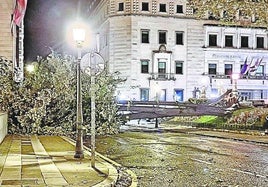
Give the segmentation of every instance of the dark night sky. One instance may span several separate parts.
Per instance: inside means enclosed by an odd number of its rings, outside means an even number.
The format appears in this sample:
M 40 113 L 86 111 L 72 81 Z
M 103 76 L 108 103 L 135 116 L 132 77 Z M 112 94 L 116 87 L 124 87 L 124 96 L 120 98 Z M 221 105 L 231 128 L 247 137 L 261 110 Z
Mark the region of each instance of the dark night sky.
M 28 0 L 27 8 L 26 13 L 24 20 L 25 25 L 24 44 L 25 61 L 31 61 L 36 59 L 37 55 L 46 56 L 51 52 L 50 47 L 59 52 L 66 51 L 65 47 L 67 45 L 65 41 L 66 32 L 65 28 L 69 20 L 74 19 L 77 15 L 78 6 L 79 7 L 85 8 L 85 6 L 79 6 L 79 1 L 86 2 L 90 2 L 87 0 L 50 0 Z

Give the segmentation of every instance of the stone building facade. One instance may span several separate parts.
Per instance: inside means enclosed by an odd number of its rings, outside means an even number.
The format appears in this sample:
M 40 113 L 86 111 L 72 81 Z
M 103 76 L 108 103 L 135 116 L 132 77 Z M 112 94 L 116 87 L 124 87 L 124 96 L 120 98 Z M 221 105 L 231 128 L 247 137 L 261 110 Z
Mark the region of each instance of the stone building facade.
M 118 91 L 117 96 L 119 99 L 153 101 L 153 100 L 174 101 L 184 101 L 192 97 L 198 97 L 199 91 L 204 90 L 207 92 L 207 97 L 215 97 L 221 94 L 226 90 L 234 87 L 234 81 L 236 81 L 238 92 L 242 95 L 244 99 L 267 99 L 267 63 L 268 59 L 267 52 L 267 32 L 265 28 L 246 28 L 238 26 L 221 26 L 216 20 L 202 19 L 196 19 L 193 14 L 194 10 L 189 6 L 185 0 L 102 0 L 97 3 L 92 2 L 92 19 L 94 23 L 94 27 L 100 34 L 101 53 L 108 62 L 108 66 L 111 72 L 119 71 L 122 77 L 128 78 L 125 83 L 118 87 Z M 233 80 L 232 73 L 240 73 L 241 68 L 247 58 L 247 63 L 254 63 L 261 58 L 261 64 L 255 74 L 242 76 L 237 80 Z
M 0 56 L 6 57 L 7 59 L 11 60 L 13 59 L 14 49 L 14 39 L 12 35 L 11 28 L 11 16 L 13 12 L 14 8 L 14 1 L 12 0 L 2 0 L 0 4 L 0 34 Z
M 11 60 L 13 62 L 14 80 L 16 82 L 22 82 L 24 78 L 23 65 L 24 67 L 24 25 L 23 20 L 20 25 L 21 26 L 17 26 L 13 23 L 12 19 L 12 15 L 14 11 L 16 1 L 12 0 L 3 0 L 0 4 L 0 38 L 0 57 L 3 59 Z

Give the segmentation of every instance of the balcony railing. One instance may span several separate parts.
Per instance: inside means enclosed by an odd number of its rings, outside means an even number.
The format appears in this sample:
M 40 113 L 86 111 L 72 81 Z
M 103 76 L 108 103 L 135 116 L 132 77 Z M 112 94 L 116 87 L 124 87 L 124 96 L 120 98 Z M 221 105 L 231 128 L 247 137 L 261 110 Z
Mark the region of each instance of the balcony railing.
M 268 80 L 268 74 L 256 74 L 254 75 L 241 75 L 239 79 L 246 79 L 261 80 Z M 203 73 L 203 75 L 206 75 L 210 77 L 210 78 L 223 79 L 231 79 L 231 75 L 219 74 L 211 74 Z
M 171 80 L 175 81 L 176 79 L 174 75 L 174 73 L 152 73 L 149 75 L 152 75 L 148 78 L 151 80 Z

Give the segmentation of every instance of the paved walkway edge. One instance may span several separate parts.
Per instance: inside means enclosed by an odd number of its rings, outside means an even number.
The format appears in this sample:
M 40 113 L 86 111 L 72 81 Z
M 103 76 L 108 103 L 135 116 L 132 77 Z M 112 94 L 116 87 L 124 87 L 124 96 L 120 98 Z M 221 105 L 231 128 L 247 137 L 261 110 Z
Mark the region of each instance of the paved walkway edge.
M 105 180 L 100 183 L 99 182 L 96 186 L 95 184 L 94 187 L 106 187 L 111 186 L 111 187 L 115 186 L 115 184 L 118 178 L 118 174 L 119 176 L 117 169 L 114 167 L 120 167 L 121 165 L 110 159 L 104 156 L 97 152 L 96 151 L 95 155 L 105 161 L 104 163 L 109 170 L 109 172 L 108 176 Z M 127 170 L 127 173 L 131 176 L 132 180 L 131 186 L 129 187 L 137 187 L 137 177 L 134 172 L 130 171 L 132 170 Z M 73 145 L 75 145 L 75 141 L 65 136 L 61 136 L 63 139 L 69 142 Z M 87 154 L 91 155 L 90 151 L 92 150 L 84 145 L 84 149 Z

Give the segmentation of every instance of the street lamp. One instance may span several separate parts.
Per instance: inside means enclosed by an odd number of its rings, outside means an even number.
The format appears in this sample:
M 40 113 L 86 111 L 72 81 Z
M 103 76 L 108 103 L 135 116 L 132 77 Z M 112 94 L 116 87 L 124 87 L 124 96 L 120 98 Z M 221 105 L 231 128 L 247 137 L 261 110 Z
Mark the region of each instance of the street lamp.
M 233 87 L 232 91 L 233 95 L 237 97 L 238 95 L 237 85 L 237 81 L 240 77 L 240 75 L 238 74 L 234 74 L 236 73 L 232 74 L 233 86 Z
M 77 68 L 77 116 L 76 121 L 77 135 L 76 142 L 75 153 L 74 158 L 84 158 L 83 149 L 83 144 L 82 127 L 83 119 L 82 108 L 82 104 L 81 85 L 81 69 L 80 65 L 81 61 L 81 50 L 83 46 L 83 44 L 85 40 L 85 30 L 83 27 L 79 27 L 79 25 L 76 26 L 78 27 L 74 27 L 73 30 L 73 38 L 76 43 L 77 51 L 78 51 Z
M 156 83 L 155 88 L 156 95 L 156 99 L 157 107 L 159 108 L 160 93 L 161 90 L 159 85 L 157 81 Z M 155 128 L 158 128 L 158 119 L 156 116 L 155 123 Z

